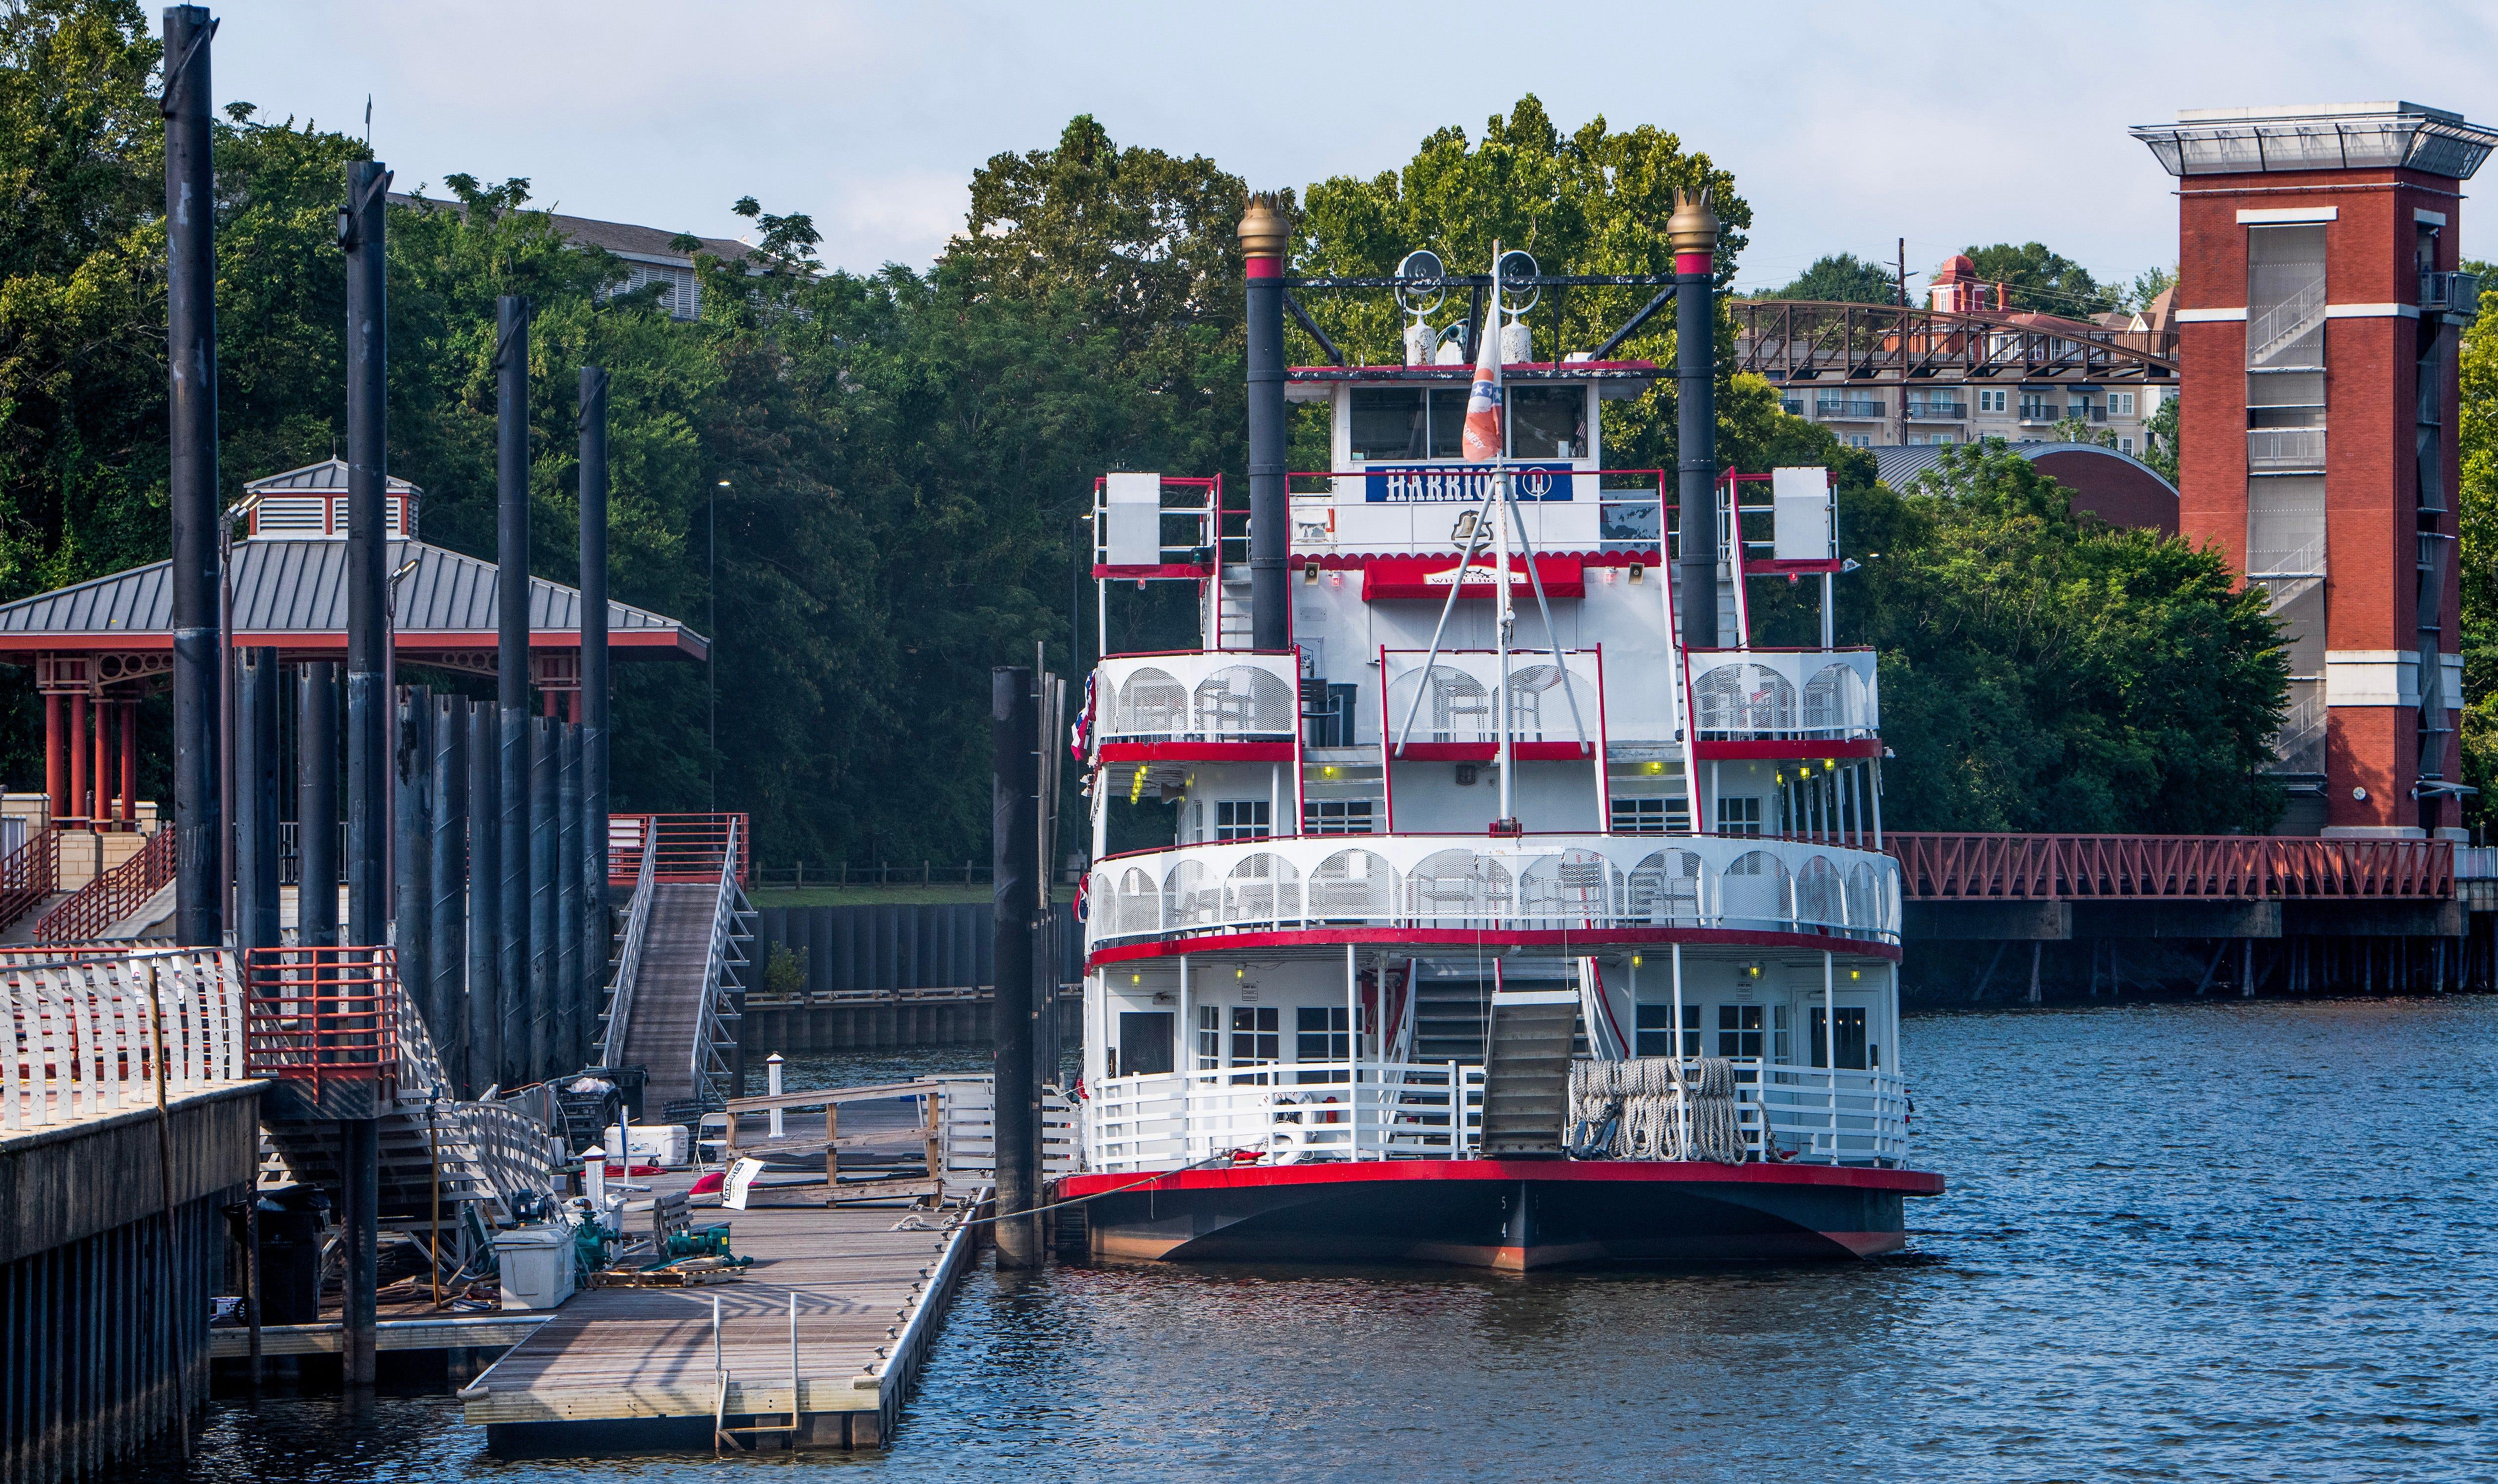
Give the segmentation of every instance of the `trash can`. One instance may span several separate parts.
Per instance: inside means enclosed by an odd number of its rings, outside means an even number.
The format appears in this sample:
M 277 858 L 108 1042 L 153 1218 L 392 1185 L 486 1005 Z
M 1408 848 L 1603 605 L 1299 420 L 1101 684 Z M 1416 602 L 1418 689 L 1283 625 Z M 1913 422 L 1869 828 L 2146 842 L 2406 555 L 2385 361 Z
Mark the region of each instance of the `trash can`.
M 564 1226 L 528 1226 L 497 1232 L 493 1240 L 499 1274 L 501 1309 L 508 1310 L 552 1310 L 574 1293 L 576 1265 L 574 1235 Z
M 264 1326 L 318 1323 L 322 1243 L 329 1208 L 327 1197 L 312 1187 L 301 1184 L 270 1187 L 258 1193 L 261 1250 L 261 1319 Z

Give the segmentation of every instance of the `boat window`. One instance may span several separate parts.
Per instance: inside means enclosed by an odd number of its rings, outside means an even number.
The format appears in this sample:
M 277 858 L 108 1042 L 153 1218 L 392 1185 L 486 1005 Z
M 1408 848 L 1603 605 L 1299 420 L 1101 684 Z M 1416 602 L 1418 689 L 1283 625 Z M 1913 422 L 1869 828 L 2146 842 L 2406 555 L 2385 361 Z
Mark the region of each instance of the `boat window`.
M 1635 1055 L 1639 1057 L 1670 1057 L 1676 1055 L 1673 1030 L 1673 1005 L 1669 1003 L 1639 1004 L 1635 1009 Z M 1696 1003 L 1681 1006 L 1681 1047 L 1680 1055 L 1686 1058 L 1699 1057 L 1702 1052 L 1702 1007 Z
M 1222 1063 L 1222 1006 L 1201 1005 L 1198 1009 L 1198 1022 L 1196 1029 L 1196 1065 L 1199 1070 L 1217 1069 Z
M 1791 1006 L 1781 1003 L 1771 1006 L 1771 1060 L 1782 1064 L 1792 1063 Z
M 1274 1007 L 1237 1006 L 1232 1009 L 1232 1036 L 1231 1058 L 1233 1064 L 1276 1061 L 1280 1059 L 1280 1010 Z
M 1165 1075 L 1173 1071 L 1175 1013 L 1168 1011 L 1122 1012 L 1119 1018 L 1118 1063 L 1124 1075 Z
M 1351 458 L 1360 460 L 1418 458 L 1425 455 L 1424 394 L 1420 388 L 1356 388 L 1350 394 L 1350 426 Z
M 1462 438 L 1466 408 L 1471 390 L 1465 388 L 1441 388 L 1430 391 L 1430 424 L 1429 454 L 1433 458 L 1457 458 L 1462 457 Z
M 1504 390 L 1510 412 L 1510 454 L 1518 458 L 1570 458 L 1586 457 L 1585 396 L 1582 387 L 1512 386 Z
M 1841 1007 L 1836 1009 L 1835 1047 L 1838 1066 L 1842 1069 L 1869 1070 L 1869 1052 L 1866 1010 L 1862 1007 Z M 1810 1032 L 1810 1064 L 1815 1067 L 1826 1067 L 1825 1010 L 1817 1006 L 1811 1010 Z
M 1757 797 L 1721 797 L 1717 802 L 1716 834 L 1757 836 L 1762 835 L 1761 800 Z
M 1763 1055 L 1764 1006 L 1756 1004 L 1732 1004 L 1718 1006 L 1718 1057 L 1757 1058 Z
M 1229 841 L 1267 838 L 1270 835 L 1270 803 L 1266 801 L 1218 801 L 1216 840 Z
M 1306 1007 L 1297 1008 L 1297 1033 L 1296 1059 L 1299 1061 L 1350 1060 L 1351 1055 L 1348 1007 Z

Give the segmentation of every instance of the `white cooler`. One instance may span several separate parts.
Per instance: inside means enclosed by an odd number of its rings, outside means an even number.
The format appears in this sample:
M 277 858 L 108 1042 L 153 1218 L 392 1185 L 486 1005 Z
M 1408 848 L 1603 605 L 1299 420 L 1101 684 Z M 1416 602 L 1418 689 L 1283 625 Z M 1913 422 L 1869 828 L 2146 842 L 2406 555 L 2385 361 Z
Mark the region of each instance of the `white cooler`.
M 630 1127 L 630 1163 L 656 1164 L 665 1168 L 682 1168 L 689 1162 L 691 1140 L 690 1128 L 682 1124 L 635 1124 Z M 612 1162 L 629 1163 L 619 1157 L 619 1152 L 625 1150 L 625 1130 L 611 1124 L 606 1131 L 603 1147 Z
M 493 1239 L 500 1279 L 501 1306 L 502 1310 L 552 1310 L 565 1301 L 575 1292 L 575 1256 L 573 1232 L 567 1227 L 531 1226 L 497 1232 Z

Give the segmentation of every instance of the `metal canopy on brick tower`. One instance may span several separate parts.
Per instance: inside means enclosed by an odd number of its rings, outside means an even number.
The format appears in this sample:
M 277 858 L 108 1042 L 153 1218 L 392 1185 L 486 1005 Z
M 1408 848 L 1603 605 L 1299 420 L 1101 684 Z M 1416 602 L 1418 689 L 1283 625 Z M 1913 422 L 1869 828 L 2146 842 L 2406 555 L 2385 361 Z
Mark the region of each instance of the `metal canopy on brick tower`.
M 2459 754 L 2453 728 L 2461 704 L 2456 561 L 2456 335 L 2479 302 L 2478 279 L 2458 271 L 2460 182 L 2475 174 L 2498 136 L 2445 111 L 2393 101 L 2308 108 L 2186 111 L 2174 123 L 2133 128 L 2180 185 L 2180 529 L 2188 541 L 2217 543 L 2270 598 L 2290 656 L 2291 692 L 2276 763 L 2293 796 L 2284 834 L 2456 837 Z

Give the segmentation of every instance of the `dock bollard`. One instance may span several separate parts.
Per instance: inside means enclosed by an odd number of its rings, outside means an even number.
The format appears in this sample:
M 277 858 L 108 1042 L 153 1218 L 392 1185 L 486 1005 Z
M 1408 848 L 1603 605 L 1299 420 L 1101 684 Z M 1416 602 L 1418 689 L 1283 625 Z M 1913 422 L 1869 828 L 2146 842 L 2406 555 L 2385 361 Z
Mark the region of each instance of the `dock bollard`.
M 602 1147 L 594 1145 L 583 1152 L 584 1169 L 584 1191 L 593 1213 L 603 1213 L 606 1156 Z
M 767 1083 L 770 1095 L 777 1097 L 783 1092 L 783 1076 L 784 1058 L 777 1051 L 767 1058 Z M 769 1111 L 769 1137 L 775 1140 L 783 1138 L 785 1133 L 784 1111 L 776 1106 Z

